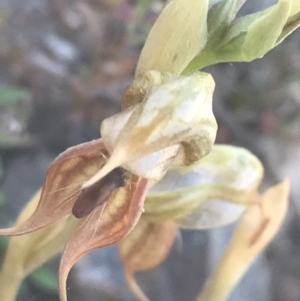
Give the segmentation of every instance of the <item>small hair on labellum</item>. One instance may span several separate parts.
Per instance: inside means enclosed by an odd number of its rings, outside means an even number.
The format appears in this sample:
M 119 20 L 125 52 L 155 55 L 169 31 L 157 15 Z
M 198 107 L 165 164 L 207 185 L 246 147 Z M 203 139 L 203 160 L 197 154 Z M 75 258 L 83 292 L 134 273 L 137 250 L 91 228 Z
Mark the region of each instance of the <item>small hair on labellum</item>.
M 78 218 L 82 218 L 86 216 L 92 212 L 96 208 L 108 201 L 112 194 L 114 190 L 120 187 L 124 186 L 123 172 L 121 168 L 116 168 L 109 173 L 104 177 L 97 182 L 90 186 L 82 189 L 79 194 L 74 204 L 72 211 L 73 215 Z

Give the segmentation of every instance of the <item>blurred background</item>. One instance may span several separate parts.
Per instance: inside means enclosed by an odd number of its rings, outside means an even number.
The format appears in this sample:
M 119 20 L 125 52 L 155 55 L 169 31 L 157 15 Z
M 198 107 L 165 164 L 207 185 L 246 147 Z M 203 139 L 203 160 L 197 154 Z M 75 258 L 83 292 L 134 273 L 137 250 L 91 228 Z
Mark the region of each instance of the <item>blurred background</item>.
M 0 226 L 5 227 L 11 224 L 32 195 L 42 184 L 46 170 L 53 159 L 67 147 L 99 137 L 99 126 L 103 119 L 119 111 L 122 91 L 131 81 L 139 54 L 148 33 L 163 5 L 163 1 L 147 0 L 0 0 Z M 239 145 L 250 149 L 263 161 L 266 171 L 263 187 L 274 184 L 284 177 L 288 177 L 292 184 L 289 213 L 278 236 L 258 259 L 233 294 L 229 301 L 300 301 L 300 176 L 300 104 L 300 29 L 263 58 L 252 63 L 221 64 L 208 69 L 214 76 L 216 83 L 214 110 L 219 126 L 217 142 Z M 206 231 L 182 231 L 175 243 L 170 255 L 164 263 L 155 269 L 138 274 L 138 281 L 152 301 L 193 301 L 207 276 L 220 256 L 233 228 L 232 226 Z M 136 300 L 128 288 L 124 279 L 118 254 L 113 246 L 94 252 L 80 260 L 71 271 L 68 281 L 69 301 Z M 56 274 L 58 263 L 58 256 L 30 275 L 21 287 L 18 301 L 57 301 Z M 276 2 L 275 0 L 247 0 L 240 14 L 246 14 L 260 10 Z M 7 240 L 0 237 L 0 261 L 4 254 Z

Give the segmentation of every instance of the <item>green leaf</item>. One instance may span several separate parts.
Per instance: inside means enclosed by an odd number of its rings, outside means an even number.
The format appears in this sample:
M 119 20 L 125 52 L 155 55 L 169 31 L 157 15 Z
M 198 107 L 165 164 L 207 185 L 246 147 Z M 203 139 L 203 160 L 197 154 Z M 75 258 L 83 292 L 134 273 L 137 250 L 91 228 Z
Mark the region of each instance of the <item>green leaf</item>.
M 28 98 L 29 96 L 29 92 L 25 89 L 17 87 L 11 86 L 7 87 L 0 87 L 0 105 L 11 105 L 15 102 L 23 98 Z
M 4 173 L 3 172 L 3 164 L 0 156 L 0 180 L 2 178 Z
M 0 207 L 4 205 L 5 203 L 5 196 L 1 190 L 0 192 Z
M 8 242 L 8 237 L 5 237 L 1 236 L 0 239 L 0 253 L 3 254 L 6 249 Z
M 289 35 L 300 26 L 300 7 L 298 12 L 292 16 L 290 16 L 286 24 L 283 29 L 281 34 L 277 40 L 276 46 L 279 44 Z M 299 2 L 300 4 L 300 1 Z
M 138 1 L 137 5 L 139 9 L 140 8 L 144 11 L 148 9 L 151 5 L 152 4 L 154 3 L 154 0 L 138 0 Z
M 192 61 L 184 71 L 183 74 L 188 74 L 210 65 L 223 62 L 231 62 L 236 61 L 249 62 L 255 59 L 263 57 L 266 53 L 276 46 L 282 39 L 299 25 L 299 17 L 295 12 L 299 7 L 290 0 L 280 0 L 277 4 L 270 7 L 265 10 L 243 17 L 233 22 L 228 28 L 222 39 L 218 44 L 213 47 L 207 47 L 196 57 Z
M 31 280 L 44 290 L 51 291 L 57 291 L 57 278 L 54 272 L 45 267 L 40 267 L 32 273 L 29 277 L 30 281 Z
M 211 48 L 218 44 L 222 39 L 234 17 L 236 13 L 245 1 L 237 0 L 224 0 L 219 2 L 218 2 L 212 6 L 208 13 L 208 40 L 206 48 Z

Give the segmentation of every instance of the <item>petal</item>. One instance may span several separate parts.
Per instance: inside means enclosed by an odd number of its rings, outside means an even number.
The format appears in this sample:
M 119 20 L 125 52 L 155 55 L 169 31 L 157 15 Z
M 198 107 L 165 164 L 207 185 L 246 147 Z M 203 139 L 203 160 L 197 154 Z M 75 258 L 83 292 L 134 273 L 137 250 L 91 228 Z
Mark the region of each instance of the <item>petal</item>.
M 151 30 L 141 53 L 135 75 L 142 74 L 147 71 L 152 70 L 166 71 L 175 74 L 179 74 L 187 65 L 201 50 L 205 46 L 207 35 L 206 21 L 208 6 L 208 0 L 175 0 L 167 3 Z
M 186 188 L 196 185 L 211 184 L 222 185 L 239 189 L 251 189 L 259 184 L 263 175 L 263 167 L 260 161 L 256 156 L 246 149 L 239 147 L 227 145 L 217 145 L 215 144 L 209 154 L 200 160 L 189 166 L 172 167 L 163 178 L 151 188 L 150 193 L 155 192 L 162 192 L 173 191 L 177 189 Z
M 21 236 L 10 238 L 0 274 L 0 300 L 10 301 L 14 301 L 20 284 L 27 275 L 36 268 L 44 263 L 61 250 L 67 241 L 71 232 L 75 227 L 77 223 L 77 220 L 71 216 L 66 216 L 60 220 L 37 231 Z M 40 190 L 30 201 L 19 216 L 17 223 L 19 223 L 27 218 L 33 213 L 38 203 L 41 192 Z
M 103 205 L 99 207 L 86 217 L 81 219 L 78 227 L 72 235 L 63 253 L 60 264 L 59 273 L 59 289 L 61 301 L 66 301 L 66 279 L 70 269 L 78 259 L 87 253 L 95 249 L 112 244 L 119 240 L 133 228 L 137 222 L 142 212 L 144 199 L 147 188 L 148 180 L 135 177 L 131 181 L 127 181 L 126 186 L 120 188 L 115 191 L 110 200 Z
M 34 213 L 25 221 L 11 228 L 1 230 L 0 235 L 18 235 L 34 231 L 58 220 L 70 213 L 83 183 L 97 172 L 101 168 L 105 161 L 103 154 L 105 151 L 104 143 L 100 140 L 95 140 L 91 142 L 84 143 L 68 149 L 56 158 L 51 165 L 46 176 L 38 206 Z
M 193 229 L 206 229 L 223 226 L 231 223 L 237 220 L 241 216 L 245 209 L 245 205 L 240 204 L 236 204 L 228 202 L 221 200 L 214 199 L 206 201 L 202 203 L 191 212 L 185 216 L 175 220 L 176 224 L 182 228 Z
M 176 232 L 176 226 L 172 223 L 169 222 L 165 223 L 152 223 L 143 218 L 141 218 L 135 228 L 125 237 L 118 243 L 119 252 L 124 265 L 125 270 L 133 272 L 151 269 L 155 267 L 163 261 L 168 254 L 175 238 Z
M 153 222 L 161 222 L 172 221 L 177 222 L 183 227 L 199 229 L 200 228 L 207 228 L 206 220 L 210 219 L 211 215 L 218 215 L 219 208 L 214 208 L 209 204 L 203 205 L 207 202 L 215 200 L 219 200 L 241 204 L 246 203 L 248 198 L 248 192 L 245 190 L 237 189 L 220 185 L 208 184 L 204 184 L 199 186 L 194 186 L 184 189 L 179 189 L 172 192 L 149 194 L 146 199 L 144 217 Z M 192 223 L 194 219 L 188 215 L 193 213 L 197 215 L 195 224 Z M 215 224 L 210 225 L 216 226 L 222 222 L 215 220 Z M 203 219 L 199 220 L 200 225 L 196 223 L 197 217 Z M 240 212 L 238 210 L 236 218 L 239 217 Z M 229 212 L 224 212 L 225 216 Z M 202 220 L 204 224 L 200 223 Z M 208 209 L 204 207 L 210 207 Z M 199 210 L 200 208 L 200 212 L 196 212 Z
M 258 187 L 263 175 L 263 167 L 259 160 L 250 152 L 242 148 L 224 145 L 214 145 L 212 150 L 207 156 L 190 166 L 186 167 L 175 167 L 169 170 L 165 176 L 149 190 L 145 203 L 145 211 L 144 216 L 150 220 L 155 221 L 173 221 L 186 228 L 199 229 L 220 226 L 238 219 L 243 211 L 245 206 L 249 201 L 249 194 Z
M 126 277 L 134 293 L 142 300 L 146 300 L 144 294 L 139 287 L 134 278 L 134 273 L 137 271 L 147 270 L 155 267 L 163 261 L 169 253 L 174 241 L 176 233 L 176 227 L 174 223 L 152 223 L 142 218 L 141 218 L 135 228 L 124 238 L 118 243 L 118 247 L 121 258 L 123 262 Z
M 244 274 L 253 260 L 258 254 L 270 241 L 273 238 L 282 222 L 286 212 L 288 200 L 288 195 L 289 185 L 287 179 L 276 186 L 272 187 L 261 196 L 254 196 L 253 201 L 260 202 L 249 206 L 235 230 L 227 248 L 217 267 L 209 278 L 203 290 L 196 301 L 212 301 L 214 300 L 223 301 L 227 300 L 229 294 Z
M 202 156 L 206 155 L 210 150 L 215 138 L 217 126 L 212 110 L 212 96 L 214 88 L 214 82 L 211 76 L 205 73 L 198 73 L 188 77 L 178 77 L 156 89 L 148 98 L 134 107 L 128 109 L 130 113 L 125 117 L 127 120 L 117 136 L 116 131 L 112 131 L 112 121 L 108 118 L 102 123 L 101 132 L 105 144 L 110 145 L 113 143 L 112 134 L 116 138 L 110 158 L 106 164 L 102 169 L 89 183 L 95 182 L 116 167 L 132 161 L 140 159 L 159 151 L 174 146 L 178 146 L 184 142 L 192 143 L 195 139 L 198 141 L 197 145 L 201 149 L 196 149 Z M 172 153 L 169 157 L 174 156 L 172 148 Z M 119 117 L 111 117 L 115 120 Z

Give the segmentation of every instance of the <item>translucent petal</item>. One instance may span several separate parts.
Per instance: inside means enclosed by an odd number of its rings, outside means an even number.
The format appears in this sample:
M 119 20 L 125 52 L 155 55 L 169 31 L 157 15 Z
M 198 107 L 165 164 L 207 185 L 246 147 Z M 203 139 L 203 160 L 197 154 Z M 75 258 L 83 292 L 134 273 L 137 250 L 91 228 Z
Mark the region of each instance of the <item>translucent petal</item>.
M 240 217 L 245 205 L 249 203 L 249 193 L 256 190 L 262 178 L 263 172 L 263 168 L 259 160 L 250 152 L 242 148 L 223 145 L 214 145 L 212 150 L 207 156 L 190 166 L 186 167 L 175 167 L 169 170 L 163 178 L 150 189 L 145 202 L 145 210 L 144 217 L 152 221 L 173 221 L 177 223 L 182 227 L 188 228 L 199 229 L 220 226 L 232 222 Z
M 148 300 L 134 279 L 134 272 L 153 268 L 163 261 L 169 253 L 176 235 L 176 227 L 174 223 L 152 223 L 142 218 L 141 218 L 135 228 L 124 238 L 118 243 L 118 247 L 121 258 L 123 262 L 126 277 L 133 291 L 140 300 L 143 301 Z
M 241 216 L 245 209 L 245 205 L 232 203 L 222 200 L 212 199 L 214 200 L 209 200 L 202 203 L 191 212 L 185 216 L 177 219 L 175 221 L 177 225 L 183 228 L 192 229 L 206 229 L 223 226 L 236 221 Z
M 141 218 L 135 228 L 125 237 L 118 243 L 118 247 L 121 258 L 122 258 L 125 270 L 132 272 L 145 270 L 153 268 L 159 264 L 168 254 L 175 238 L 176 231 L 176 227 L 174 223 L 152 223 L 143 218 Z
M 206 220 L 210 219 L 211 215 L 218 215 L 216 209 L 219 211 L 218 207 L 210 206 L 210 202 L 204 206 L 203 204 L 212 200 L 220 200 L 230 202 L 234 202 L 242 204 L 247 201 L 247 191 L 219 185 L 208 184 L 197 186 L 193 186 L 188 188 L 175 190 L 174 192 L 149 194 L 146 199 L 144 217 L 154 222 L 162 222 L 171 221 L 175 222 L 178 220 L 181 226 L 198 229 L 202 227 L 207 228 Z M 197 221 L 197 217 L 192 218 L 188 215 L 195 211 L 195 212 L 199 217 L 199 221 Z M 214 219 L 215 224 L 210 226 L 216 226 L 220 223 Z M 240 214 L 240 210 L 236 212 L 238 218 Z M 199 226 L 200 220 L 204 223 Z M 204 211 L 198 211 L 198 207 Z M 195 220 L 195 224 L 191 224 L 193 220 Z M 232 221 L 231 217 L 228 222 Z M 214 223 L 212 219 L 210 223 Z M 224 212 L 225 216 L 228 213 Z
M 18 224 L 14 227 L 0 230 L 0 235 L 18 235 L 34 231 L 58 220 L 70 213 L 83 183 L 96 173 L 101 168 L 105 161 L 103 154 L 105 151 L 104 143 L 100 140 L 96 140 L 75 146 L 68 149 L 57 157 L 48 170 L 37 209 L 34 212 L 27 220 L 22 223 Z
M 91 214 L 86 217 L 81 219 L 79 225 L 72 235 L 63 253 L 60 264 L 59 273 L 59 289 L 61 301 L 66 301 L 66 279 L 70 269 L 78 259 L 87 253 L 95 249 L 115 243 L 128 233 L 136 224 L 142 212 L 144 199 L 147 188 L 148 181 L 144 179 L 135 177 L 130 181 L 128 181 L 126 187 L 122 187 L 116 190 L 108 201 L 103 205 L 94 210 Z

